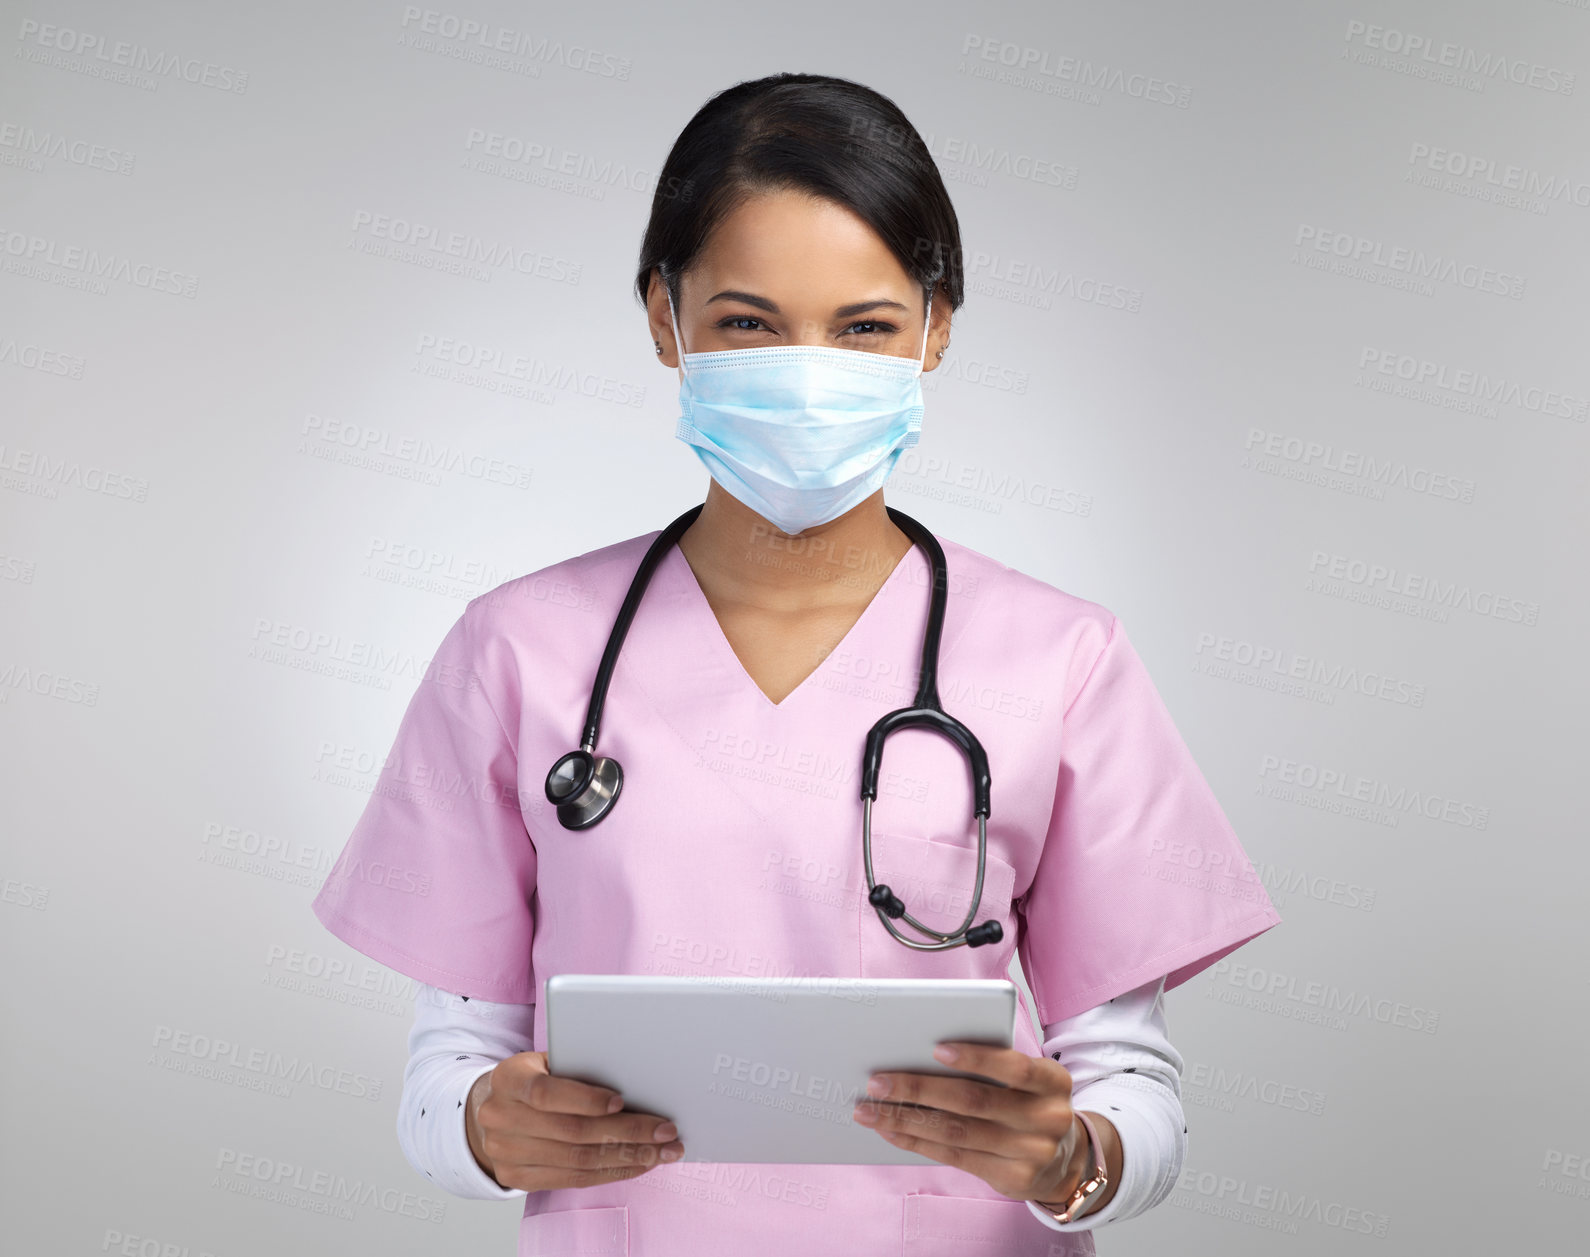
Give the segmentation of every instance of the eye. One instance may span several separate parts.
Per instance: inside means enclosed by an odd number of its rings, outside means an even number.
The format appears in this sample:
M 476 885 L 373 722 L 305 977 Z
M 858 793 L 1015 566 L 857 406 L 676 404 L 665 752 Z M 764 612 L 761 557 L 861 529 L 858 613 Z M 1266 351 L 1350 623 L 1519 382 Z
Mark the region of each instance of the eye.
M 715 326 L 719 329 L 730 329 L 738 331 L 745 331 L 758 330 L 756 328 L 737 326 L 746 323 L 761 324 L 761 320 L 753 316 L 745 316 L 730 316 L 718 322 Z
M 860 320 L 848 326 L 842 334 L 863 337 L 887 337 L 895 334 L 900 330 L 897 325 L 877 320 Z M 763 330 L 772 331 L 758 317 L 746 315 L 731 315 L 715 323 L 716 329 L 743 332 Z

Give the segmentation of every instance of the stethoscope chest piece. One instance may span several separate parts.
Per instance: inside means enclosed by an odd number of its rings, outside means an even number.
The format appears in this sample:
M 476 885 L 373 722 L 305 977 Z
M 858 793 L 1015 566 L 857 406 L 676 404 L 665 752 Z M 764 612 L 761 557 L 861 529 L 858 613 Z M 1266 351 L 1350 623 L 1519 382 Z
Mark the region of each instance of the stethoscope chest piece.
M 556 806 L 559 821 L 566 829 L 577 830 L 594 825 L 607 814 L 621 791 L 623 780 L 622 770 L 616 760 L 606 756 L 595 756 L 584 748 L 561 756 L 549 771 L 545 785 L 546 799 Z
M 604 650 L 587 708 L 584 735 L 579 749 L 562 755 L 549 770 L 545 785 L 546 800 L 555 805 L 558 820 L 565 829 L 580 830 L 595 825 L 607 814 L 620 794 L 624 777 L 617 760 L 595 754 L 604 702 L 621 646 L 652 573 L 663 555 L 699 515 L 704 504 L 697 504 L 678 517 L 653 540 L 642 560 L 622 604 Z

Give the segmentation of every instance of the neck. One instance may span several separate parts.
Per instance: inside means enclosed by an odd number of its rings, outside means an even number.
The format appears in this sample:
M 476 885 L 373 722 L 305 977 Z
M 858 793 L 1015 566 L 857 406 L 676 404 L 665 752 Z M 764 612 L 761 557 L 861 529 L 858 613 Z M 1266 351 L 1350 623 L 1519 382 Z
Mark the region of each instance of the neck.
M 705 589 L 710 585 L 730 594 L 734 599 L 776 611 L 793 611 L 817 605 L 843 604 L 871 598 L 913 544 L 886 514 L 881 489 L 836 519 L 794 535 L 783 533 L 711 480 L 702 512 L 681 537 L 678 546 Z

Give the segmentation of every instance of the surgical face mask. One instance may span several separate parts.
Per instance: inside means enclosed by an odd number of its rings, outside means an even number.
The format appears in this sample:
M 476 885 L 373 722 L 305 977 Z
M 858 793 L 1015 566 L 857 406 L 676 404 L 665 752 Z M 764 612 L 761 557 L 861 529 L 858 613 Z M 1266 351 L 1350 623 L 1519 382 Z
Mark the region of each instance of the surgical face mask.
M 681 348 L 680 414 L 675 435 L 694 449 L 700 461 L 723 489 L 783 531 L 792 534 L 839 517 L 883 486 L 904 450 L 918 443 L 923 410 L 921 378 L 928 328 L 926 319 L 922 345 L 915 361 L 894 355 L 821 346 L 791 345 L 690 353 Z M 680 328 L 668 295 L 676 338 Z

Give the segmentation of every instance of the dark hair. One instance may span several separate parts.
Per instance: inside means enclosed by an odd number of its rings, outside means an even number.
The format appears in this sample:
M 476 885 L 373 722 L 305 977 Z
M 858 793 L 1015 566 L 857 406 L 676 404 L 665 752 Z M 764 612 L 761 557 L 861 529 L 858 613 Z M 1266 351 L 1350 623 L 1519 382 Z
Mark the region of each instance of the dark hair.
M 707 100 L 676 139 L 657 180 L 650 216 L 641 245 L 635 290 L 644 306 L 654 265 L 677 306 L 679 277 L 697 257 L 716 225 L 752 196 L 771 190 L 799 190 L 842 204 L 868 223 L 922 288 L 924 302 L 939 282 L 952 311 L 963 303 L 963 270 L 957 217 L 939 172 L 921 136 L 891 99 L 857 82 L 825 75 L 782 73 L 735 84 Z

